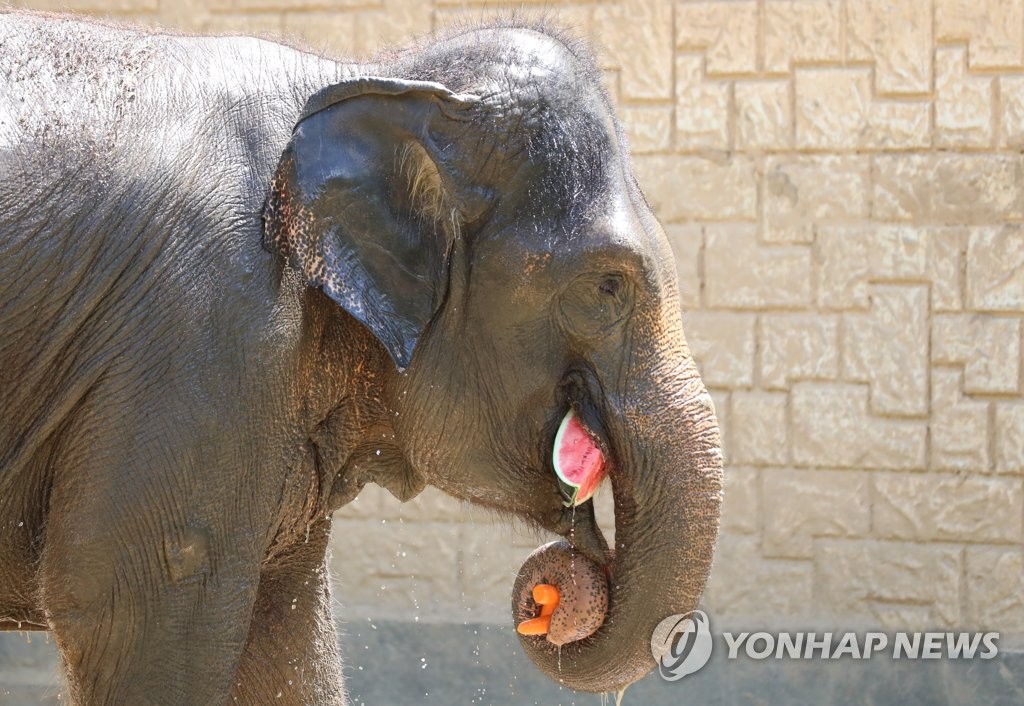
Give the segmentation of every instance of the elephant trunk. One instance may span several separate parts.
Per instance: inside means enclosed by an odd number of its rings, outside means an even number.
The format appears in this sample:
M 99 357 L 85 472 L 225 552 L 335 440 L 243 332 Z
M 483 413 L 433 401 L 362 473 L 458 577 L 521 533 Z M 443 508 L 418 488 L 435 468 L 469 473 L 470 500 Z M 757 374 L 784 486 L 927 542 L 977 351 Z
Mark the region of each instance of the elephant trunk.
M 655 665 L 650 642 L 656 626 L 667 616 L 688 613 L 696 608 L 710 571 L 718 530 L 721 499 L 722 471 L 719 431 L 713 407 L 680 332 L 675 340 L 682 346 L 674 352 L 675 365 L 665 365 L 665 354 L 638 354 L 633 362 L 647 368 L 629 376 L 644 389 L 626 389 L 620 417 L 607 425 L 613 454 L 609 471 L 615 503 L 616 546 L 608 571 L 607 612 L 602 625 L 589 637 L 557 647 L 543 636 L 520 636 L 524 650 L 538 667 L 560 683 L 578 690 L 593 692 L 616 691 L 645 676 Z

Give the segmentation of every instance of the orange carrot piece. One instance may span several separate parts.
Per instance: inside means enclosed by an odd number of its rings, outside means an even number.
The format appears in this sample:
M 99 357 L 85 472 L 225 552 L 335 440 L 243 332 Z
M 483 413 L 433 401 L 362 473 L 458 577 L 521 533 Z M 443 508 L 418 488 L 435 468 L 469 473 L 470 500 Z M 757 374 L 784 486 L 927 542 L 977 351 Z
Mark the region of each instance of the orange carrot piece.
M 538 584 L 533 589 L 533 600 L 541 606 L 541 616 L 551 615 L 558 606 L 560 599 L 560 592 L 556 586 L 549 584 Z
M 556 586 L 549 584 L 538 584 L 533 589 L 532 595 L 535 602 L 541 606 L 540 616 L 522 622 L 516 627 L 519 633 L 525 635 L 546 635 L 549 630 L 552 615 L 560 602 L 560 592 Z
M 551 620 L 550 616 L 546 616 L 526 620 L 522 622 L 517 626 L 517 630 L 520 634 L 534 636 L 546 635 L 549 630 Z

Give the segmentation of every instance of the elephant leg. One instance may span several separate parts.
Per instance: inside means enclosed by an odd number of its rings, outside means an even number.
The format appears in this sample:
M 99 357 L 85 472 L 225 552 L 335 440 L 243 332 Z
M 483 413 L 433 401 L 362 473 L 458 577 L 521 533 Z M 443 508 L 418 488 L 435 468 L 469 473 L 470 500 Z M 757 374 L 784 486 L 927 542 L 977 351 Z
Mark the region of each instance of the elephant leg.
M 61 446 L 69 452 L 55 460 L 38 578 L 40 600 L 64 664 L 71 703 L 80 706 L 168 704 L 227 704 L 248 631 L 259 582 L 259 565 L 265 551 L 267 533 L 254 528 L 270 526 L 270 511 L 255 503 L 262 496 L 240 488 L 230 434 L 191 421 L 188 407 L 168 393 L 153 397 L 160 405 L 127 407 L 124 398 L 131 390 L 122 384 L 96 388 L 68 427 Z M 191 414 L 205 412 L 193 403 Z
M 237 702 L 247 704 L 277 703 L 281 704 L 339 706 L 347 703 L 331 606 L 329 575 L 326 563 L 326 551 L 330 527 L 330 520 L 321 520 L 310 527 L 307 540 L 289 548 L 263 568 L 250 631 L 233 692 Z
M 246 636 L 258 583 L 256 557 L 246 564 L 225 553 L 216 553 L 209 532 L 197 527 L 150 529 L 137 525 L 123 525 L 114 514 L 108 524 L 77 519 L 75 515 L 64 515 L 49 524 L 41 571 L 41 584 L 48 621 L 64 662 L 71 703 L 82 706 L 126 704 L 227 704 Z

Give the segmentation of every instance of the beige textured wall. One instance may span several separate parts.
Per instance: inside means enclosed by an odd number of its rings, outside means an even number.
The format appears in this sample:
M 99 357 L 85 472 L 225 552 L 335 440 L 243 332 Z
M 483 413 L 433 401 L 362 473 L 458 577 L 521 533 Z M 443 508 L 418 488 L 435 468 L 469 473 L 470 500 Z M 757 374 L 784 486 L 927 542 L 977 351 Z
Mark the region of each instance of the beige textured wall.
M 689 336 L 723 420 L 728 470 L 723 539 L 707 603 L 716 619 L 740 626 L 757 624 L 987 628 L 1003 631 L 1004 640 L 1024 637 L 1024 408 L 1021 361 L 1024 278 L 1024 4 L 1016 0 L 748 0 L 603 2 L 546 2 L 547 11 L 595 39 L 632 142 L 639 177 L 663 221 L 677 253 Z M 508 595 L 515 569 L 539 539 L 430 491 L 406 507 L 370 488 L 336 521 L 335 557 L 344 616 L 508 622 Z M 534 13 L 541 4 L 398 0 L 70 0 L 21 4 L 96 12 L 210 32 L 290 33 L 334 52 L 363 56 L 377 46 L 463 18 L 521 6 Z

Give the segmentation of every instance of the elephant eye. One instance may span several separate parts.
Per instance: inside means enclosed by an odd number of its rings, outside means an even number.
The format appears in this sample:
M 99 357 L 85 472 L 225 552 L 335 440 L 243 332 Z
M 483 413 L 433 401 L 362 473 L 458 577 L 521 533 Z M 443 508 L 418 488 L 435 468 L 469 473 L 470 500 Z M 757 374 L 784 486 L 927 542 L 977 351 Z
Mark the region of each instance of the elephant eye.
M 559 305 L 561 317 L 566 328 L 577 335 L 589 338 L 606 334 L 610 329 L 626 318 L 632 309 L 629 283 L 623 275 L 616 273 L 591 274 L 583 274 L 574 279 L 561 294 Z
M 616 275 L 611 275 L 604 278 L 599 285 L 598 289 L 602 294 L 614 297 L 618 293 L 622 286 L 622 282 L 620 277 Z

